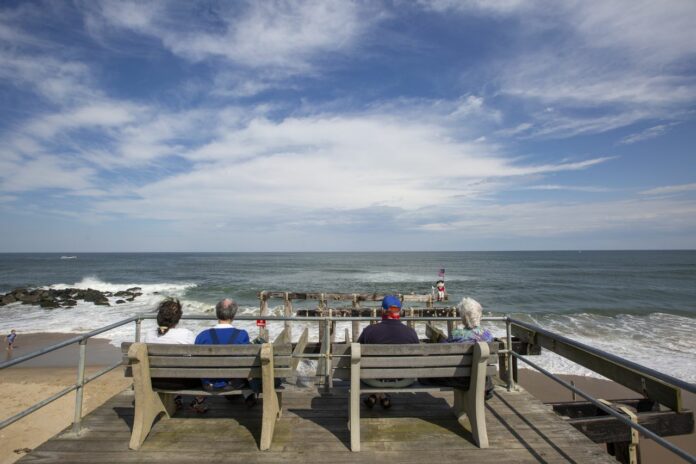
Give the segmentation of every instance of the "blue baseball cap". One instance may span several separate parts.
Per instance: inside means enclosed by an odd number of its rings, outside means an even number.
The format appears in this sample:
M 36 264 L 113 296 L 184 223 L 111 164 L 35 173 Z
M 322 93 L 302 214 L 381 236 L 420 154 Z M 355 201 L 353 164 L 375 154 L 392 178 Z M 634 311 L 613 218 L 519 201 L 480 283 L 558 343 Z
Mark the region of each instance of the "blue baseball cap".
M 385 296 L 382 302 L 382 308 L 387 311 L 390 307 L 394 307 L 401 308 L 401 302 L 399 298 L 393 295 L 389 295 Z

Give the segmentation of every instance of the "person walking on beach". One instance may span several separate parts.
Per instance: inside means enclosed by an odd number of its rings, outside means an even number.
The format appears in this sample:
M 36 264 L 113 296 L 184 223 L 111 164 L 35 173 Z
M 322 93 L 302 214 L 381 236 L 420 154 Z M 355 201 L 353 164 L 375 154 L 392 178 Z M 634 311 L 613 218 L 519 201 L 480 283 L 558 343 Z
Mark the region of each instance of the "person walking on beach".
M 367 326 L 360 335 L 357 342 L 363 344 L 416 344 L 420 342 L 416 331 L 400 321 L 401 302 L 399 298 L 393 295 L 388 295 L 383 298 L 382 305 L 382 320 L 379 324 Z M 366 379 L 362 381 L 369 386 L 376 387 L 402 388 L 411 385 L 417 379 L 384 379 Z M 379 401 L 384 409 L 391 407 L 390 395 L 380 394 L 378 395 L 369 395 L 363 402 L 370 409 Z
M 234 328 L 232 322 L 238 310 L 238 304 L 232 299 L 226 298 L 217 303 L 215 308 L 218 322 L 213 328 L 207 329 L 198 334 L 195 339 L 195 344 L 250 344 L 249 334 L 246 330 Z M 244 380 L 240 379 L 202 379 L 204 389 L 212 391 L 228 391 L 242 389 L 245 404 L 249 407 L 253 407 L 257 401 L 257 395 L 262 388 L 259 379 Z M 204 408 L 203 399 L 197 398 L 197 404 Z
M 12 329 L 10 333 L 6 337 L 8 345 L 7 347 L 7 351 L 13 351 L 14 347 L 14 343 L 16 339 L 17 335 L 15 329 Z

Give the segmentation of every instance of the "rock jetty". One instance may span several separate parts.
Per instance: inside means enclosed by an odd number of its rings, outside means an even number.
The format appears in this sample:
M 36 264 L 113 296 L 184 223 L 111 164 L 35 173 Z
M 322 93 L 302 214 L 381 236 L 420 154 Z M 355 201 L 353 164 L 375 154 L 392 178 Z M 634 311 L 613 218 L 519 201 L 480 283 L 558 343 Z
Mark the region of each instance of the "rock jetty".
M 90 288 L 86 289 L 71 288 L 61 289 L 37 289 L 17 288 L 1 296 L 0 297 L 0 306 L 4 306 L 11 303 L 20 302 L 24 304 L 38 305 L 44 308 L 51 309 L 55 308 L 75 306 L 79 300 L 92 303 L 96 305 L 110 306 L 109 297 L 118 297 L 119 299 L 116 303 L 121 304 L 128 301 L 132 301 L 137 297 L 142 295 L 141 287 L 133 287 L 122 291 L 113 292 L 104 292 Z

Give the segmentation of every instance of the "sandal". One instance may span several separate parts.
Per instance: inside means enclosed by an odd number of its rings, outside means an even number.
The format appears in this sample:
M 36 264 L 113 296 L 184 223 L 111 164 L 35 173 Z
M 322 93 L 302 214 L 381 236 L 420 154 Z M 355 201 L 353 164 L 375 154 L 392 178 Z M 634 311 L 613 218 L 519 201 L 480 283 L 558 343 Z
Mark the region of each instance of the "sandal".
M 377 401 L 377 399 L 376 395 L 368 395 L 363 401 L 363 402 L 368 409 L 372 409 L 375 405 Z
M 208 407 L 206 403 L 205 402 L 205 398 L 195 398 L 190 404 L 190 408 L 197 413 L 202 414 L 207 412 L 208 411 Z
M 381 397 L 380 403 L 383 409 L 387 409 L 391 408 L 392 404 L 391 405 L 390 397 L 385 395 L 382 399 Z

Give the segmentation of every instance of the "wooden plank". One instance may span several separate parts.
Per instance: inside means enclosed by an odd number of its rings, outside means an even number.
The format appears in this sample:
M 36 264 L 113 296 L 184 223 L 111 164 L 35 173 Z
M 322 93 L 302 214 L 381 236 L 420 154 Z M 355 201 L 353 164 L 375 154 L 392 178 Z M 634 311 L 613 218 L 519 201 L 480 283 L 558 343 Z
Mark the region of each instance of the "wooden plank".
M 402 356 L 380 357 L 365 357 L 361 359 L 361 368 L 388 367 L 396 368 L 401 367 L 406 368 L 411 367 L 415 368 L 422 367 L 468 366 L 471 366 L 472 355 L 469 354 L 465 355 L 449 355 L 427 356 Z M 346 368 L 350 367 L 350 359 L 343 357 L 339 358 L 333 357 L 334 368 Z
M 409 356 L 418 355 L 422 356 L 435 355 L 443 355 L 448 354 L 452 355 L 459 354 L 469 354 L 473 353 L 473 344 L 412 344 L 392 345 L 362 344 L 363 359 L 368 356 Z
M 620 384 L 653 400 L 675 411 L 682 411 L 681 389 L 617 363 L 564 342 L 513 324 L 512 332 L 522 340 L 532 344 L 537 344 Z
M 224 379 L 243 378 L 261 378 L 260 368 L 191 368 L 187 369 L 181 368 L 151 368 L 150 373 L 152 378 L 220 378 Z M 294 373 L 290 368 L 275 369 L 275 377 L 288 377 Z M 132 377 L 130 366 L 126 370 L 126 377 Z
M 261 363 L 260 357 L 256 356 L 252 357 L 248 356 L 236 356 L 232 357 L 210 356 L 191 357 L 183 356 L 149 356 L 150 367 L 180 367 L 184 368 L 205 367 L 259 367 Z
M 170 367 L 193 368 L 200 368 L 204 367 L 209 368 L 238 367 L 260 367 L 261 361 L 259 357 L 245 357 L 241 356 L 235 357 L 222 357 L 218 356 L 208 357 L 188 357 L 184 356 L 180 357 L 168 356 L 149 356 L 150 368 Z M 291 362 L 291 356 L 274 356 L 274 363 L 281 367 L 288 367 Z
M 360 379 L 388 379 L 411 378 L 455 377 L 469 377 L 471 374 L 471 367 L 437 367 L 435 368 L 397 368 L 393 369 L 389 368 L 360 369 Z M 350 379 L 349 369 L 338 368 L 334 370 L 334 377 L 341 379 Z M 486 374 L 491 376 L 496 374 L 497 370 L 495 366 L 488 366 Z
M 631 428 L 612 416 L 601 416 L 597 417 L 569 419 L 568 423 L 583 433 L 595 443 L 603 443 L 627 441 L 631 440 Z M 688 435 L 694 431 L 694 421 L 692 412 L 657 411 L 637 413 L 639 424 L 661 436 Z

